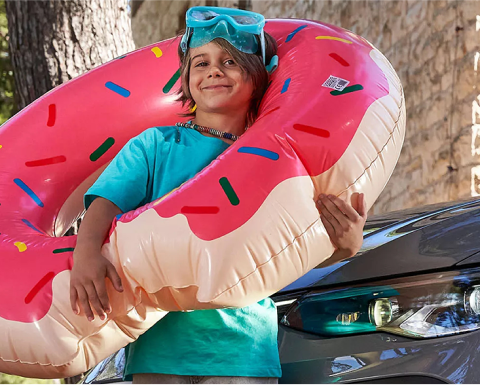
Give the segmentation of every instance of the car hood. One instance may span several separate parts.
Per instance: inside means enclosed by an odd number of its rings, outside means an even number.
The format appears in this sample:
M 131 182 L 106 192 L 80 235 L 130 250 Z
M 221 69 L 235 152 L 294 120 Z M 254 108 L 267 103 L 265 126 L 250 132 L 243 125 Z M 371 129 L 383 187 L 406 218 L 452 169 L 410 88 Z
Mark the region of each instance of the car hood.
M 316 268 L 282 290 L 277 294 L 283 294 L 290 291 L 336 284 L 343 284 L 356 281 L 417 273 L 433 270 L 450 268 L 480 251 L 480 199 L 476 198 L 463 201 L 431 205 L 374 216 L 368 219 L 364 229 L 364 241 L 361 249 L 355 256 L 346 261 L 324 268 Z

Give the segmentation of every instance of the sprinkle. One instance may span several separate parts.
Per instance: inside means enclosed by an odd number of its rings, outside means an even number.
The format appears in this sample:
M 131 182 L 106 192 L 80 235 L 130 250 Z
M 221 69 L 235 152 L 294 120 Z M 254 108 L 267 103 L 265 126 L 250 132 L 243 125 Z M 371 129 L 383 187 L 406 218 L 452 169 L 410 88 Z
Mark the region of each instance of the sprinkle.
M 219 207 L 213 206 L 186 206 L 182 207 L 181 212 L 183 214 L 217 214 L 219 211 Z
M 25 243 L 21 242 L 15 242 L 14 245 L 18 248 L 19 252 L 23 252 L 27 250 L 27 245 L 26 247 Z
M 238 149 L 238 153 L 243 153 L 261 156 L 275 161 L 279 159 L 279 157 L 278 153 L 277 153 L 267 150 L 261 148 L 253 147 L 242 147 Z
M 342 58 L 342 57 L 335 53 L 331 53 L 328 55 L 338 62 L 343 66 L 347 67 L 350 66 L 348 62 Z
M 110 137 L 109 138 L 105 140 L 105 142 L 96 149 L 90 156 L 90 160 L 94 162 L 94 161 L 98 160 L 101 156 L 105 154 L 107 150 L 111 148 L 115 142 L 114 138 Z
M 307 25 L 302 25 L 304 26 L 301 26 L 296 29 L 288 35 L 286 41 L 284 42 L 289 42 L 297 33 L 307 27 Z
M 330 92 L 331 95 L 336 96 L 342 95 L 357 91 L 362 90 L 364 89 L 362 85 L 360 85 L 356 84 L 358 85 L 353 85 L 345 88 L 344 90 L 340 91 L 335 90 Z
M 15 180 L 14 178 L 14 183 L 18 186 L 26 193 L 30 196 L 30 197 L 38 206 L 43 207 L 44 207 L 44 204 L 43 203 L 37 195 L 20 179 L 16 178 Z
M 287 78 L 289 79 L 286 79 L 282 88 L 281 93 L 281 94 L 285 93 L 288 89 L 291 81 L 291 78 Z
M 126 98 L 130 96 L 130 91 L 112 82 L 107 82 L 105 85 L 107 88 L 116 93 Z
M 178 69 L 164 87 L 163 89 L 163 93 L 166 94 L 169 92 L 180 77 L 180 69 Z
M 35 167 L 49 165 L 60 163 L 62 163 L 66 161 L 66 157 L 64 156 L 57 156 L 55 157 L 47 158 L 33 161 L 29 161 L 24 164 L 28 167 Z
M 231 204 L 235 206 L 239 204 L 239 199 L 230 183 L 226 177 L 222 177 L 219 181 L 220 184 L 228 198 Z
M 47 126 L 52 127 L 55 125 L 56 117 L 56 105 L 54 104 L 50 104 L 49 107 L 49 111 L 47 123 Z
M 160 58 L 163 54 L 162 50 L 158 47 L 154 47 L 150 50 L 155 54 L 156 58 Z
M 57 249 L 53 250 L 53 253 L 56 254 L 67 252 L 73 252 L 74 250 L 73 246 L 72 248 L 65 248 Z
M 29 227 L 38 232 L 42 234 L 44 234 L 43 232 L 39 230 L 32 224 L 27 220 L 26 219 L 22 219 L 22 222 L 28 226 Z
M 316 135 L 321 137 L 326 138 L 330 137 L 330 133 L 326 130 L 310 126 L 299 124 L 294 124 L 294 129 L 308 133 Z
M 29 304 L 33 299 L 40 291 L 43 287 L 47 285 L 48 282 L 52 280 L 55 276 L 54 272 L 49 272 L 35 285 L 25 298 L 25 304 Z
M 348 44 L 352 44 L 352 42 L 348 40 L 336 37 L 330 36 L 318 36 L 314 39 L 319 40 L 331 40 L 343 42 Z

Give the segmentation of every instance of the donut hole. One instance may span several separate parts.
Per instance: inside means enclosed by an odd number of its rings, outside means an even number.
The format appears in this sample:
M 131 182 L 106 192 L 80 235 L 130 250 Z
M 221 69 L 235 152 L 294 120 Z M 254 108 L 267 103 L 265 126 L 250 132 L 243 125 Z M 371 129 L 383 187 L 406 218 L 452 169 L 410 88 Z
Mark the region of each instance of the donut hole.
M 78 186 L 66 200 L 60 209 L 54 223 L 54 236 L 57 237 L 68 236 L 77 234 L 80 224 L 85 212 L 83 201 L 83 196 L 94 183 L 110 162 L 108 162 L 97 170 L 83 181 Z

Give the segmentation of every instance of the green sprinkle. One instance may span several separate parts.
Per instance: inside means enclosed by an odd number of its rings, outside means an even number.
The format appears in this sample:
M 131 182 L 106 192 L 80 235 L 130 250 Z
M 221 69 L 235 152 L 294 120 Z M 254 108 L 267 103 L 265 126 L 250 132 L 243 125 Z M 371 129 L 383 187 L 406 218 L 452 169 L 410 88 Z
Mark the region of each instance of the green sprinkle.
M 60 248 L 62 249 L 57 249 L 53 250 L 53 253 L 56 254 L 67 252 L 73 252 L 74 250 L 74 248 Z
M 239 204 L 239 199 L 230 183 L 226 177 L 222 177 L 219 181 L 220 184 L 228 198 L 231 204 L 235 206 Z
M 358 85 L 353 85 L 345 88 L 343 91 L 339 91 L 335 90 L 330 92 L 332 94 L 330 95 L 336 96 L 345 94 L 357 91 L 362 90 L 364 89 L 362 85 L 356 84 Z
M 180 69 L 178 69 L 172 77 L 163 88 L 163 93 L 167 94 L 172 88 L 176 82 L 180 77 Z
M 94 161 L 98 160 L 101 156 L 105 154 L 108 149 L 112 147 L 115 142 L 114 138 L 110 137 L 99 147 L 90 155 L 90 160 L 94 162 Z

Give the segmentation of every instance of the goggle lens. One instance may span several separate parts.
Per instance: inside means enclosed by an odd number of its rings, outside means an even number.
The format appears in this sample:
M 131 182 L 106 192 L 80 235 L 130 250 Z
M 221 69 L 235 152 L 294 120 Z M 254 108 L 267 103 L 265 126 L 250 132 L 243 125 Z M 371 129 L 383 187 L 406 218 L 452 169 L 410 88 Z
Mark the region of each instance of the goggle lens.
M 244 25 L 253 25 L 258 23 L 258 19 L 257 21 L 254 17 L 248 16 L 232 16 L 237 23 Z
M 192 11 L 191 15 L 193 19 L 200 21 L 204 21 L 212 19 L 220 15 L 215 12 L 211 11 Z
M 191 13 L 192 18 L 198 21 L 207 21 L 215 18 L 221 15 L 211 10 L 205 11 L 200 11 L 196 10 Z M 239 24 L 246 25 L 256 25 L 259 21 L 255 17 L 244 15 L 228 15 L 232 18 Z

